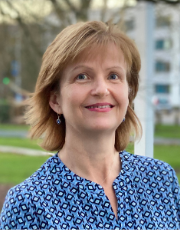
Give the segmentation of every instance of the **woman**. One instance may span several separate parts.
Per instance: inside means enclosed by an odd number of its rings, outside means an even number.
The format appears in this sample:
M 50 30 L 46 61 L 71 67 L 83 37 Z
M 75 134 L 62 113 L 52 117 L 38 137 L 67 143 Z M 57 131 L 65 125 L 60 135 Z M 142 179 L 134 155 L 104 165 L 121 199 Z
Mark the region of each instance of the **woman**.
M 29 107 L 26 117 L 27 122 L 32 126 L 31 137 L 43 139 L 42 145 L 45 149 L 58 152 L 44 163 L 39 170 L 21 184 L 14 187 L 8 192 L 1 215 L 0 222 L 1 228 L 10 229 L 124 229 L 180 229 L 180 199 L 178 182 L 173 169 L 166 163 L 146 157 L 132 155 L 124 150 L 128 143 L 132 129 L 139 136 L 141 132 L 140 123 L 132 109 L 132 103 L 138 90 L 140 63 L 139 54 L 133 42 L 115 26 L 93 21 L 69 26 L 61 32 L 47 49 L 43 57 L 42 65 L 36 86 L 35 92 L 29 102 Z

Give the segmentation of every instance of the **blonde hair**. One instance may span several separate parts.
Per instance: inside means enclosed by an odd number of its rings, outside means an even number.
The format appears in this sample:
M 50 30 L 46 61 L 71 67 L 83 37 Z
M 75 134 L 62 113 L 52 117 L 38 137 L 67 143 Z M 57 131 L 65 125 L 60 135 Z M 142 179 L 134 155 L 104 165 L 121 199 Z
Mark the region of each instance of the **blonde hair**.
M 26 123 L 31 125 L 30 133 L 30 137 L 34 139 L 42 138 L 41 146 L 48 151 L 56 151 L 61 149 L 65 142 L 65 136 L 66 128 L 64 116 L 61 116 L 61 123 L 59 126 L 56 124 L 57 114 L 53 111 L 49 105 L 50 93 L 58 87 L 61 74 L 65 67 L 78 57 L 83 51 L 89 47 L 96 46 L 105 46 L 107 43 L 112 42 L 118 46 L 122 51 L 128 68 L 127 79 L 129 87 L 129 103 L 125 121 L 120 124 L 116 131 L 115 138 L 115 147 L 117 151 L 124 150 L 129 142 L 130 135 L 133 130 L 135 133 L 135 138 L 140 137 L 141 133 L 141 125 L 132 108 L 132 104 L 138 90 L 139 84 L 139 74 L 141 63 L 139 53 L 133 41 L 129 38 L 114 25 L 96 21 L 89 22 L 81 22 L 67 27 L 60 32 L 44 53 L 41 67 L 34 92 L 31 98 L 28 99 L 28 104 L 27 111 L 25 115 Z

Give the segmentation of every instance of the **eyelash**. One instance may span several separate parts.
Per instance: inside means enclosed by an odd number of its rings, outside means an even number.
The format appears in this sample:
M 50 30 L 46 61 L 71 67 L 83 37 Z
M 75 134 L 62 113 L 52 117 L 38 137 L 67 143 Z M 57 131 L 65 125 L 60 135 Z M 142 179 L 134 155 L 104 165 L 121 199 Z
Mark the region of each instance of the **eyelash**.
M 119 79 L 119 78 L 118 74 L 114 73 L 110 73 L 109 78 L 113 75 L 114 75 L 118 78 L 114 79 L 112 80 L 115 80 Z
M 82 74 L 78 74 L 76 78 L 76 80 L 80 80 L 79 81 L 83 80 L 87 80 L 88 78 L 88 74 L 80 73 Z M 118 74 L 114 73 L 110 73 L 108 76 L 108 78 L 109 80 L 112 75 L 116 76 L 116 78 L 114 79 L 110 79 L 113 80 L 118 80 L 120 78 Z M 83 79 L 79 79 L 79 76 L 84 76 L 87 78 Z
M 78 74 L 76 78 L 76 80 L 85 80 L 83 79 L 78 79 L 78 77 L 84 75 L 82 76 L 86 76 L 86 77 L 85 81 L 88 77 L 87 78 L 87 74 L 85 74 L 81 73 L 83 74 Z

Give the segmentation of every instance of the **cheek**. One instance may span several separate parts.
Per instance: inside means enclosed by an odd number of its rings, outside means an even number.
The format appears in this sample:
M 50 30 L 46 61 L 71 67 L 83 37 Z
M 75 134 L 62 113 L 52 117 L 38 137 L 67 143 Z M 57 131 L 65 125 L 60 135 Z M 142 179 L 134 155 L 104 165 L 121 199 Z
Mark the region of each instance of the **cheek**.
M 70 107 L 70 106 L 72 107 L 77 106 L 82 102 L 83 98 L 83 90 L 77 87 L 72 86 L 68 86 L 64 88 L 63 89 L 61 92 L 62 104 L 64 108 L 66 107 Z
M 60 97 L 60 103 L 63 111 L 64 113 L 66 109 L 67 110 L 68 107 L 71 103 L 71 94 L 72 94 L 70 89 L 68 88 L 70 87 L 65 86 L 67 87 L 63 87 L 61 90 Z
M 122 103 L 127 107 L 129 103 L 129 101 L 128 94 L 124 95 L 124 97 L 122 99 Z
M 121 103 L 119 104 L 123 104 L 126 105 L 127 104 L 128 106 L 129 102 L 129 97 L 128 90 L 128 86 L 125 85 L 125 86 L 119 88 L 119 87 L 115 90 L 116 94 L 116 98 L 117 97 L 119 102 Z

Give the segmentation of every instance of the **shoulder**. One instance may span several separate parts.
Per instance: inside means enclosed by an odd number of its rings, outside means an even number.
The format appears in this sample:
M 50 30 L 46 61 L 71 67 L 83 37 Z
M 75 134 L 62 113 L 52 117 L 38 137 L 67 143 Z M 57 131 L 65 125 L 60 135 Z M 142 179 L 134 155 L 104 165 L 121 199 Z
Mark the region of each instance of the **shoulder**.
M 133 172 L 133 177 L 135 177 L 147 182 L 151 183 L 152 187 L 158 185 L 156 184 L 169 187 L 173 184 L 175 184 L 177 188 L 179 186 L 178 182 L 174 169 L 167 163 L 160 160 L 144 156 L 137 155 L 131 154 L 125 151 L 122 154 L 124 162 L 121 163 L 124 164 L 122 163 L 129 165 L 134 173 Z
M 24 181 L 21 183 L 10 189 L 8 194 L 10 195 L 23 194 L 21 193 L 26 194 L 33 194 L 33 191 L 40 189 L 47 188 L 42 185 L 49 180 L 51 176 L 51 173 L 55 165 L 55 160 L 56 160 L 55 156 L 52 156 L 35 172 L 28 178 Z
M 34 214 L 37 212 L 37 203 L 41 203 L 44 198 L 46 191 L 48 191 L 50 186 L 50 182 L 52 178 L 52 172 L 56 164 L 57 159 L 56 155 L 51 157 L 33 174 L 23 182 L 17 185 L 9 190 L 4 203 L 0 217 L 0 229 L 11 228 L 20 228 L 25 224 L 29 223 L 28 227 L 33 229 L 33 224 L 36 220 L 37 215 Z
M 123 154 L 124 162 L 132 162 L 130 163 L 134 165 L 132 166 L 136 166 L 136 168 L 143 172 L 144 171 L 150 169 L 148 170 L 156 171 L 160 171 L 165 170 L 166 172 L 171 171 L 173 171 L 173 168 L 167 163 L 160 160 L 145 156 L 131 154 L 131 153 L 124 151 Z
M 122 165 L 125 172 L 126 168 L 130 171 L 129 175 L 129 179 L 133 185 L 137 189 L 137 193 L 143 197 L 142 194 L 146 194 L 143 196 L 147 196 L 158 203 L 160 202 L 166 206 L 166 208 L 168 204 L 172 204 L 171 209 L 176 209 L 178 213 L 178 218 L 180 218 L 180 188 L 178 180 L 175 172 L 173 168 L 167 163 L 160 160 L 144 156 L 134 155 L 124 151 L 122 154 Z M 127 174 L 124 172 L 125 176 Z

